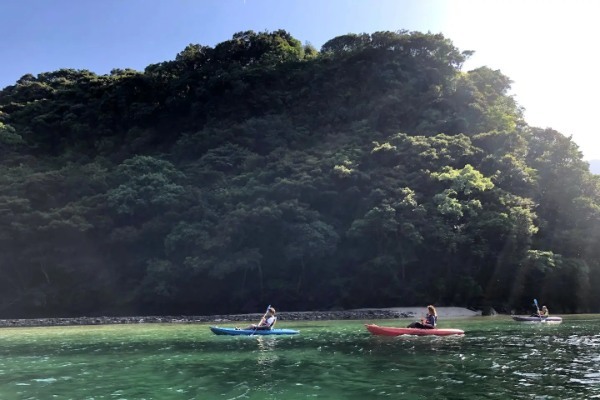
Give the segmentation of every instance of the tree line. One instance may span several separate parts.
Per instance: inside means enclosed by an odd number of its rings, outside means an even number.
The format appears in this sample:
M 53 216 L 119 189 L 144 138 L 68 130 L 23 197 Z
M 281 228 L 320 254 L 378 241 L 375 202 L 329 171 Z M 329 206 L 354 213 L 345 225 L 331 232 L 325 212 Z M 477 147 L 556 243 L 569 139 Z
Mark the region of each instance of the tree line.
M 576 144 L 558 131 L 529 126 L 509 90 L 512 81 L 499 71 L 486 67 L 464 72 L 461 67 L 472 52 L 459 50 L 444 35 L 403 31 L 344 35 L 331 39 L 318 50 L 282 30 L 271 32 L 241 32 L 214 47 L 190 44 L 171 61 L 150 65 L 143 71 L 115 69 L 107 76 L 73 68 L 26 76 L 0 91 L 0 250 L 0 317 L 156 314 L 198 314 L 257 311 L 269 302 L 287 310 L 300 310 L 435 304 L 510 309 L 527 307 L 535 296 L 557 312 L 599 311 L 600 255 L 600 177 L 591 174 Z

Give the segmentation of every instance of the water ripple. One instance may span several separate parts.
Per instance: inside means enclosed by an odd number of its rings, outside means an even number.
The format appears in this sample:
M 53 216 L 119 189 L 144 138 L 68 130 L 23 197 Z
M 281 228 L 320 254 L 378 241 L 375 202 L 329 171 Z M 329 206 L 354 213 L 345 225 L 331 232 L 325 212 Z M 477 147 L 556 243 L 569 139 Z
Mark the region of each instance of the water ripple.
M 240 399 L 287 399 L 324 398 L 362 399 L 366 398 L 507 399 L 585 399 L 600 398 L 600 318 L 566 319 L 562 325 L 544 326 L 520 325 L 507 318 L 456 320 L 455 326 L 466 331 L 465 337 L 373 337 L 357 321 L 294 323 L 302 333 L 294 337 L 250 337 L 238 338 L 214 336 L 204 325 L 168 325 L 9 330 L 1 331 L 4 346 L 0 350 L 0 398 L 48 398 L 47 390 L 51 387 L 54 397 L 69 399 L 156 399 L 167 400 L 205 398 Z

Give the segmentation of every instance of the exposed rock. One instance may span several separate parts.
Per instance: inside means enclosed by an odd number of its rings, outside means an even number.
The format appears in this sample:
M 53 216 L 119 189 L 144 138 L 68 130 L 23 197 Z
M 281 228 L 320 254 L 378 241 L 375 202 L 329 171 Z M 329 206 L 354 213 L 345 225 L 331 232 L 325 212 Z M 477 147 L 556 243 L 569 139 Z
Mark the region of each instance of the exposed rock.
M 482 311 L 482 314 L 486 316 L 494 316 L 498 315 L 498 312 L 492 307 L 484 307 Z
M 225 323 L 243 321 L 255 321 L 261 318 L 263 314 L 235 314 L 231 315 L 189 316 L 142 316 L 120 317 L 91 317 L 57 318 L 15 319 L 6 319 L 0 320 L 0 327 L 24 327 L 47 326 L 92 325 L 119 324 L 164 323 Z M 388 308 L 390 309 L 367 309 L 332 311 L 279 312 L 277 316 L 279 321 L 303 321 L 326 320 L 365 320 L 380 319 L 415 318 L 420 314 L 411 309 Z M 460 309 L 465 311 L 462 315 L 458 315 L 454 312 L 449 316 L 470 316 L 472 311 L 465 309 Z M 444 315 L 444 308 L 438 308 L 439 315 Z M 420 307 L 416 310 L 423 311 Z

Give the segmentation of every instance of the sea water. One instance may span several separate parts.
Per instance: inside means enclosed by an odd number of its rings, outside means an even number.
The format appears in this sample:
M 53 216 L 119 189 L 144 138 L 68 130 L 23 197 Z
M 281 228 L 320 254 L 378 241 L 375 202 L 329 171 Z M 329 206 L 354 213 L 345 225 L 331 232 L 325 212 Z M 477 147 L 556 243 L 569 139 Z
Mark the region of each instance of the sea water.
M 291 336 L 217 336 L 211 333 L 207 324 L 154 324 L 0 329 L 0 399 L 109 399 L 114 400 L 155 399 L 413 399 L 584 399 L 600 398 L 600 315 L 565 316 L 562 325 L 519 324 L 506 316 L 440 320 L 440 327 L 464 329 L 465 336 L 433 337 L 373 337 L 364 327 L 364 322 L 388 326 L 406 326 L 409 320 L 291 322 L 280 320 L 277 327 L 299 329 L 302 333 Z

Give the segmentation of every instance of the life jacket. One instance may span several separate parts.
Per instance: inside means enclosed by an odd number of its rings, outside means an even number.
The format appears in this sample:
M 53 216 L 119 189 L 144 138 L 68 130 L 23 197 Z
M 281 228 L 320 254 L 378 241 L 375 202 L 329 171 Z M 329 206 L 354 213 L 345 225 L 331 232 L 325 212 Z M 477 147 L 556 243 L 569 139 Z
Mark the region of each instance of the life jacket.
M 265 321 L 269 329 L 272 329 L 276 322 L 277 321 L 277 317 L 273 316 L 270 317 L 265 320 Z M 270 322 L 268 321 L 273 320 Z
M 426 316 L 425 323 L 426 323 L 433 326 L 435 328 L 437 324 L 437 316 L 435 315 L 427 314 Z M 433 322 L 433 324 L 430 323 Z

